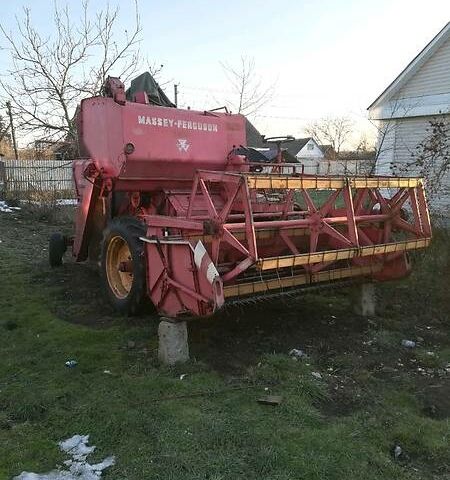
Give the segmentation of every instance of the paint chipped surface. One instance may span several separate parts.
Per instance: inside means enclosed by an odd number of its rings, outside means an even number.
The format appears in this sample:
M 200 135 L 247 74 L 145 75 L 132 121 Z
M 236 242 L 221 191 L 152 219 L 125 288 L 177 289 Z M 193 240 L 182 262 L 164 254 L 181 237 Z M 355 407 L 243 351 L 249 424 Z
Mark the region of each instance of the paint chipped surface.
M 63 463 L 66 468 L 60 467 L 47 473 L 42 474 L 38 474 L 30 472 L 23 472 L 14 478 L 14 480 L 97 480 L 101 478 L 103 470 L 115 464 L 115 456 L 106 457 L 103 461 L 96 464 L 89 464 L 87 457 L 95 451 L 96 446 L 89 446 L 89 435 L 74 435 L 74 436 L 58 443 L 60 449 L 71 457 Z

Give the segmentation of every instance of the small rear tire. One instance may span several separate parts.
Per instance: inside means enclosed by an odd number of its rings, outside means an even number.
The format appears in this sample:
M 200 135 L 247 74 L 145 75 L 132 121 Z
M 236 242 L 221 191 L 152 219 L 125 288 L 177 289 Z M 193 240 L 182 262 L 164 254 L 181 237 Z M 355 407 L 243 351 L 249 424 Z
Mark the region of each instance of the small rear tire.
M 57 267 L 62 265 L 62 260 L 65 253 L 67 249 L 66 240 L 64 236 L 60 233 L 55 233 L 50 236 L 49 243 L 49 262 L 51 267 Z

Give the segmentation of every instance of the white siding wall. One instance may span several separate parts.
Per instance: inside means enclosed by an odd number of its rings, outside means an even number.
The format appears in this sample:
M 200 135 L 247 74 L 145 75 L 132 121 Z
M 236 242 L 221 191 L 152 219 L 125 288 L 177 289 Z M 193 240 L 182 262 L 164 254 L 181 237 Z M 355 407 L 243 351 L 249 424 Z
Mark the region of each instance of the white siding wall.
M 412 161 L 414 156 L 418 154 L 417 146 L 431 133 L 426 130 L 430 127 L 429 121 L 436 115 L 443 113 L 450 120 L 450 31 L 448 27 L 438 40 L 443 42 L 420 67 L 411 78 L 405 79 L 402 87 L 395 93 L 372 106 L 370 113 L 371 119 L 392 118 L 388 121 L 390 130 L 384 139 L 376 170 L 377 174 L 412 175 L 417 175 L 417 169 L 410 168 L 405 172 L 405 166 Z M 444 180 L 439 198 L 433 198 L 431 202 L 432 208 L 450 216 L 450 171 Z M 397 104 L 399 109 L 396 113 L 392 110 Z M 379 135 L 378 142 L 383 138 Z
M 405 176 L 414 176 L 418 175 L 417 169 L 412 166 L 407 166 L 413 161 L 415 156 L 419 153 L 416 147 L 431 134 L 426 130 L 430 128 L 430 117 L 421 117 L 419 118 L 407 118 L 396 120 L 390 132 L 385 154 L 383 156 L 383 149 L 377 163 L 377 174 L 383 174 Z M 430 199 L 430 205 L 434 210 L 446 215 L 450 215 L 450 172 L 447 172 L 446 178 L 443 181 L 440 195 Z M 450 114 L 448 117 L 448 121 L 450 121 Z
M 396 120 L 395 137 L 395 146 L 393 158 L 394 165 L 392 169 L 393 174 L 405 173 L 404 168 L 413 161 L 418 152 L 417 146 L 425 139 L 428 133 L 426 129 L 430 126 L 428 117 L 421 117 L 417 118 L 407 118 Z M 407 174 L 412 176 L 417 174 L 417 171 L 408 168 Z
M 431 57 L 405 85 L 398 93 L 397 98 L 405 98 L 450 93 L 450 37 Z
M 376 167 L 376 173 L 379 175 L 392 175 L 392 166 L 394 161 L 395 141 L 395 132 L 397 125 L 397 120 L 394 119 L 390 120 L 377 122 L 379 131 L 377 149 L 379 152 Z

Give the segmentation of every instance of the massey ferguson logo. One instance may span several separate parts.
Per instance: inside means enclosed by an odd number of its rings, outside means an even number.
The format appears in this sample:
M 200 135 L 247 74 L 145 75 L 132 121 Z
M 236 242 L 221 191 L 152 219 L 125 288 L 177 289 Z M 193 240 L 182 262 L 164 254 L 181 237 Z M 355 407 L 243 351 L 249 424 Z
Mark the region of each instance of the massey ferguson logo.
M 187 152 L 190 146 L 187 139 L 178 139 L 177 142 L 177 147 L 180 152 Z

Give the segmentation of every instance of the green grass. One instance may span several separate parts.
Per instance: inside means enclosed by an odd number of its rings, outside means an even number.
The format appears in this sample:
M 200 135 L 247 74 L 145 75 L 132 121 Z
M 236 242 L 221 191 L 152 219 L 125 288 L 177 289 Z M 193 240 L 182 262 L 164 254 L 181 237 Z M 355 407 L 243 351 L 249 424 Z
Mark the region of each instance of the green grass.
M 316 206 L 316 207 L 320 208 L 331 195 L 334 192 L 331 190 L 309 190 L 308 192 L 311 199 Z M 307 205 L 302 194 L 300 192 L 296 191 L 294 195 L 295 201 L 300 205 L 303 210 L 307 210 Z M 345 207 L 345 202 L 341 193 L 335 200 L 335 208 L 341 208 Z
M 392 310 L 366 324 L 352 315 L 347 295 L 306 297 L 303 301 L 253 313 L 249 311 L 199 327 L 191 326 L 193 359 L 188 365 L 171 368 L 159 366 L 156 357 L 156 319 L 127 320 L 112 314 L 102 326 L 82 320 L 106 315 L 96 311 L 99 292 L 72 297 L 70 277 L 76 266 L 68 265 L 60 272 L 51 272 L 45 264 L 45 239 L 50 229 L 46 224 L 15 223 L 10 217 L 0 219 L 0 263 L 8 273 L 0 275 L 0 358 L 0 479 L 8 479 L 22 471 L 47 472 L 65 459 L 58 450 L 57 441 L 76 434 L 90 434 L 91 443 L 97 445 L 94 460 L 114 453 L 118 463 L 104 474 L 106 479 L 406 479 L 443 478 L 450 462 L 448 447 L 449 426 L 447 417 L 439 419 L 424 415 L 420 394 L 426 379 L 411 370 L 385 375 L 378 367 L 379 363 L 395 365 L 400 354 L 405 364 L 412 359 L 422 362 L 428 348 L 437 354 L 430 367 L 440 369 L 448 359 L 448 312 L 442 310 L 441 293 L 429 297 L 430 307 L 421 311 L 408 309 Z M 426 345 L 413 353 L 400 351 L 397 341 L 423 324 Z M 286 354 L 292 346 L 308 347 L 309 360 L 295 362 Z M 256 400 L 267 392 L 283 396 L 283 402 L 277 407 L 258 404 Z M 362 404 L 343 413 L 330 413 L 326 406 L 344 409 L 347 399 L 354 399 L 361 394 Z M 395 461 L 390 451 L 399 443 L 408 456 Z M 408 295 L 402 296 L 403 284 L 399 284 L 395 302 L 404 302 Z M 67 359 L 77 359 L 78 366 L 69 370 L 64 364 Z M 407 285 L 414 290 L 418 278 L 412 277 Z M 363 339 L 373 338 L 371 347 L 362 346 Z M 321 371 L 323 379 L 313 378 L 312 371 Z M 429 380 L 435 383 L 448 382 L 448 377 Z M 332 313 L 338 317 L 333 325 L 327 323 Z M 328 365 L 336 369 L 337 374 L 327 374 Z M 137 342 L 135 348 L 126 348 L 129 340 Z M 349 398 L 335 395 L 342 389 Z M 346 388 L 334 390 L 342 381 Z M 425 330 L 429 322 L 434 329 Z

